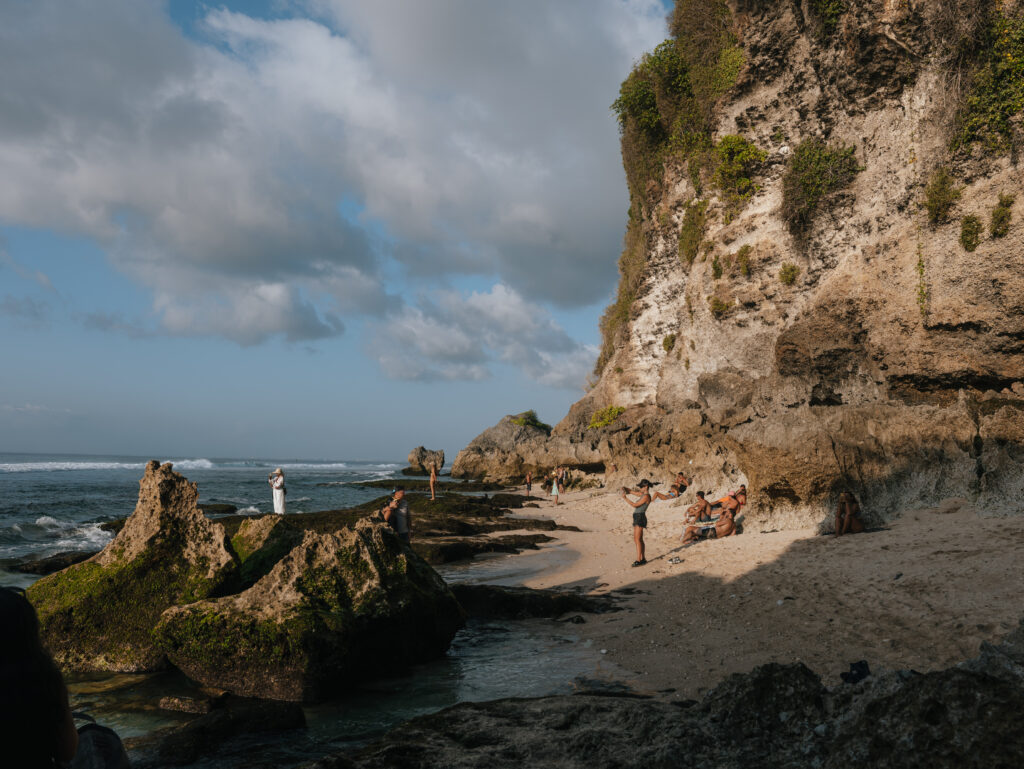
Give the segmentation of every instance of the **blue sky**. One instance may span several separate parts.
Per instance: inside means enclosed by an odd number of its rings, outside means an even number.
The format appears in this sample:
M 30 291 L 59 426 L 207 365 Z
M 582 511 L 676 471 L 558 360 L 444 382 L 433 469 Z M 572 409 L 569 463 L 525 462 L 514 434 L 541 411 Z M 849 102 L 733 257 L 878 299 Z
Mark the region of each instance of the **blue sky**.
M 653 0 L 534 0 L 518 3 L 280 0 L 215 4 L 126 0 L 13 0 L 0 10 L 0 288 L 0 451 L 327 458 L 398 458 L 420 443 L 453 453 L 504 414 L 532 408 L 555 423 L 578 397 L 596 355 L 598 317 L 614 289 L 627 200 L 610 103 L 633 60 L 664 38 L 664 6 Z

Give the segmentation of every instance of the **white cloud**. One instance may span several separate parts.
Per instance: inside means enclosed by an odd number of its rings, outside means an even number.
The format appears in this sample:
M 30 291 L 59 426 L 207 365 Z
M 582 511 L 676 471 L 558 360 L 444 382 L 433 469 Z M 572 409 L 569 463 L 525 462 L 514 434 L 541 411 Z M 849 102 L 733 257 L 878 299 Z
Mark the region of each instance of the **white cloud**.
M 514 3 L 309 0 L 309 17 L 262 21 L 223 8 L 207 12 L 196 40 L 185 38 L 154 0 L 36 0 L 0 4 L 0 221 L 85 234 L 103 244 L 115 266 L 152 291 L 159 320 L 169 334 L 217 334 L 249 345 L 278 334 L 298 342 L 340 333 L 343 323 L 331 314 L 378 313 L 389 302 L 382 275 L 399 272 L 443 281 L 448 273 L 496 276 L 504 285 L 540 301 L 578 306 L 611 293 L 627 198 L 618 156 L 616 127 L 608 108 L 633 60 L 664 36 L 664 7 L 656 0 L 524 0 Z M 338 214 L 343 198 L 366 206 L 358 222 Z M 481 376 L 473 363 L 459 375 Z
M 370 351 L 389 375 L 398 378 L 416 380 L 458 379 L 477 380 L 491 376 L 491 365 L 497 361 L 517 368 L 536 381 L 551 386 L 573 389 L 581 386 L 597 355 L 597 350 L 573 341 L 543 307 L 525 300 L 516 292 L 498 283 L 488 293 L 476 292 L 463 296 L 455 292 L 442 292 L 432 299 L 422 298 L 420 307 L 404 306 L 378 326 Z

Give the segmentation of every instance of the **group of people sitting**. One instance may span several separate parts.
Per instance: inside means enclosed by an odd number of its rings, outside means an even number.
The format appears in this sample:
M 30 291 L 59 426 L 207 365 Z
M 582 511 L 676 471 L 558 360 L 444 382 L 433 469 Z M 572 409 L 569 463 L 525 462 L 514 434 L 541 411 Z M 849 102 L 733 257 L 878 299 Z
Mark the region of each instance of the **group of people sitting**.
M 689 544 L 703 538 L 719 538 L 732 535 L 736 530 L 736 516 L 747 501 L 746 484 L 742 484 L 736 491 L 732 491 L 713 503 L 707 501 L 705 492 L 697 491 L 697 501 L 687 509 L 684 521 L 683 544 Z M 653 485 L 648 479 L 642 479 L 635 488 L 621 487 L 622 498 L 633 507 L 633 530 L 637 556 L 632 566 L 636 567 L 647 564 L 643 534 L 647 524 L 646 512 L 649 506 L 655 500 L 679 499 L 692 482 L 680 471 L 667 493 L 652 492 Z

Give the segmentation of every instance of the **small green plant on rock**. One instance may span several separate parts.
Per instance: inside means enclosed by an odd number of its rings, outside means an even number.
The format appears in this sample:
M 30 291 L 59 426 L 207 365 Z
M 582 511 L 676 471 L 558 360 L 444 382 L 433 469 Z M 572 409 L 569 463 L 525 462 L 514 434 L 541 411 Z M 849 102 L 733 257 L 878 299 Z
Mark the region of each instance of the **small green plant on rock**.
M 740 273 L 743 277 L 749 277 L 751 273 L 750 260 L 750 255 L 752 251 L 752 247 L 748 244 L 741 247 L 737 253 L 735 259 L 737 265 Z
M 973 215 L 966 215 L 961 222 L 961 227 L 960 242 L 964 249 L 969 252 L 974 252 L 980 243 L 983 227 L 981 219 L 977 216 Z
M 712 263 L 712 274 L 714 279 L 716 280 L 721 278 L 723 273 L 723 268 L 716 254 Z
M 1012 207 L 1015 201 L 1015 196 L 1011 194 L 1000 194 L 998 204 L 992 209 L 989 230 L 991 237 L 996 238 L 1004 237 L 1009 231 L 1010 222 L 1012 217 Z
M 680 231 L 678 249 L 680 258 L 688 265 L 692 265 L 698 254 L 703 240 L 706 223 L 706 217 L 707 201 L 691 201 L 686 207 Z
M 792 234 L 799 238 L 806 234 L 818 209 L 827 203 L 832 193 L 848 185 L 861 169 L 856 160 L 854 147 L 832 146 L 817 138 L 803 140 L 794 150 L 782 178 L 783 195 L 781 213 Z
M 709 307 L 712 314 L 716 319 L 722 318 L 728 311 L 733 306 L 729 303 L 716 296 L 711 296 L 709 299 Z
M 837 29 L 841 16 L 846 10 L 846 5 L 845 0 L 811 0 L 810 5 L 811 9 L 821 25 L 824 34 L 829 35 L 833 34 Z
M 593 413 L 587 429 L 598 429 L 609 425 L 625 412 L 625 408 L 620 406 L 608 406 Z
M 794 285 L 800 273 L 800 268 L 796 265 L 787 262 L 782 265 L 779 272 L 779 279 L 782 284 L 789 286 Z
M 670 353 L 675 346 L 676 340 L 676 334 L 672 333 L 665 336 L 662 341 L 662 346 L 666 353 Z
M 941 165 L 931 175 L 924 191 L 923 204 L 927 212 L 929 222 L 934 226 L 948 222 L 951 209 L 961 195 L 961 189 L 956 186 L 954 178 L 947 167 Z
M 714 182 L 722 193 L 728 207 L 730 217 L 748 199 L 758 190 L 758 186 L 751 180 L 759 165 L 767 158 L 767 153 L 760 149 L 740 135 L 726 135 L 714 147 L 717 164 L 714 174 Z
M 512 423 L 518 426 L 526 426 L 538 428 L 550 434 L 552 430 L 551 426 L 540 421 L 535 411 L 531 409 L 516 416 L 511 419 Z

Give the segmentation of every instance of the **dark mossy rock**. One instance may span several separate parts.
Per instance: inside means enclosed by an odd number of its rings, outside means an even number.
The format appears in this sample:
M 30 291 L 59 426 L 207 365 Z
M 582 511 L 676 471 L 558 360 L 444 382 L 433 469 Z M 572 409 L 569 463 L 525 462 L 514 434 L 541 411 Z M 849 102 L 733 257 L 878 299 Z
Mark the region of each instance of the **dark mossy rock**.
M 556 618 L 568 612 L 582 612 L 601 613 L 616 610 L 614 599 L 608 596 L 585 596 L 578 593 L 492 585 L 463 583 L 452 585 L 452 591 L 469 617 L 484 619 L 507 619 Z
M 67 670 L 138 672 L 159 669 L 166 663 L 162 652 L 155 646 L 150 632 L 166 608 L 212 596 L 234 584 L 239 566 L 222 527 L 208 520 L 196 506 L 197 487 L 166 464 L 162 466 L 150 461 L 142 478 L 137 506 L 118 535 L 103 551 L 88 560 L 41 579 L 29 588 L 28 596 L 38 612 L 43 639 L 60 665 Z
M 362 519 L 352 529 L 320 534 L 307 531 L 302 541 L 253 587 L 236 595 L 167 609 L 155 631 L 158 642 L 173 664 L 195 680 L 248 696 L 297 701 L 316 701 L 332 695 L 348 681 L 376 676 L 444 654 L 464 618 L 460 607 L 440 576 L 421 558 L 404 545 L 387 525 Z
M 199 505 L 199 507 L 207 516 L 216 515 L 228 515 L 236 513 L 238 508 L 234 505 L 225 503 L 215 503 L 207 502 Z
M 435 486 L 435 491 L 451 491 L 465 493 L 478 493 L 500 491 L 509 488 L 506 484 L 472 481 L 436 481 Z M 394 479 L 384 479 L 367 481 L 353 482 L 348 485 L 366 488 L 393 489 L 400 484 L 408 491 L 429 491 L 429 480 L 415 480 L 403 479 L 399 481 Z M 316 485 L 326 486 L 335 484 L 324 483 Z
M 14 572 L 41 575 L 48 575 L 72 565 L 83 562 L 96 555 L 96 551 L 85 552 L 81 551 L 65 551 L 37 559 L 22 561 L 16 561 L 5 564 L 6 569 Z
M 276 564 L 302 540 L 303 532 L 285 516 L 271 514 L 257 518 L 250 518 L 243 520 L 231 540 L 232 546 L 240 561 L 239 577 L 241 589 L 246 589 L 271 571 Z
M 277 702 L 229 696 L 217 703 L 218 707 L 160 737 L 155 747 L 147 751 L 155 754 L 157 765 L 186 765 L 194 763 L 205 756 L 215 754 L 220 744 L 231 738 L 244 734 L 265 734 L 305 728 L 306 724 L 304 712 L 297 703 Z
M 542 534 L 514 534 L 488 537 L 437 537 L 414 540 L 412 546 L 415 552 L 430 564 L 437 565 L 470 559 L 482 553 L 518 553 L 524 550 L 537 550 L 539 544 L 553 540 L 552 537 Z

